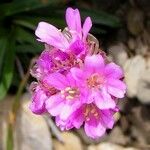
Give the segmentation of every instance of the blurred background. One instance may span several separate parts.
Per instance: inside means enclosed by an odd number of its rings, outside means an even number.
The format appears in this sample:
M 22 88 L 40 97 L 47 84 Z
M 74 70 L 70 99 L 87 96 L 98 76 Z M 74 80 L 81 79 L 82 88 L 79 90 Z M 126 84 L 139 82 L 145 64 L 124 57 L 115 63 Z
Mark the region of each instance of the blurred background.
M 0 150 L 150 150 L 150 1 L 148 0 L 21 0 L 1 0 L 0 3 Z M 33 79 L 29 74 L 30 68 L 44 48 L 42 44 L 37 42 L 34 32 L 39 21 L 46 21 L 62 29 L 66 26 L 65 21 L 65 11 L 68 6 L 72 6 L 74 8 L 79 8 L 83 20 L 87 16 L 91 16 L 93 23 L 93 27 L 91 32 L 99 40 L 101 48 L 106 52 L 110 59 L 114 61 L 118 64 L 123 67 L 125 74 L 125 78 L 128 88 L 127 95 L 120 103 L 121 112 L 115 115 L 116 123 L 115 127 L 99 140 L 94 140 L 87 138 L 82 129 L 61 133 L 56 127 L 52 119 L 48 116 L 37 116 L 32 114 L 28 108 L 30 97 L 28 90 L 29 85 Z

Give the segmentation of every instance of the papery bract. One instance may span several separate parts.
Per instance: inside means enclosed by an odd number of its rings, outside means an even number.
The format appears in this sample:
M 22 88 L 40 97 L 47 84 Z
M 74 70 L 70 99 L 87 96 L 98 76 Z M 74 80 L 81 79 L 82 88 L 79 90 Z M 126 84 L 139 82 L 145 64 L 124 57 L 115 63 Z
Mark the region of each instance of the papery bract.
M 45 102 L 48 97 L 47 96 L 45 92 L 37 82 L 33 82 L 30 87 L 33 92 L 32 97 L 32 101 L 30 105 L 30 109 L 33 113 L 37 114 L 41 114 L 48 111 L 46 110 L 45 106 Z

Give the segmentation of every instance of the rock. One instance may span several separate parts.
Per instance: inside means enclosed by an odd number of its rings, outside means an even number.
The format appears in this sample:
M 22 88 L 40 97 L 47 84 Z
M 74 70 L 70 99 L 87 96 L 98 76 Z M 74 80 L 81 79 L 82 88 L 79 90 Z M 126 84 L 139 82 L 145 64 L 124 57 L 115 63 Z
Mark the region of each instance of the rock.
M 132 9 L 128 11 L 127 18 L 127 24 L 128 30 L 129 30 L 131 34 L 135 35 L 139 35 L 140 33 L 144 31 L 144 16 L 142 12 L 143 11 L 137 10 L 139 9 L 132 8 Z
M 116 37 L 116 41 L 117 41 L 121 42 L 126 43 L 126 42 L 128 39 L 128 34 L 126 29 L 122 28 L 120 28 L 117 33 Z M 124 15 L 123 11 L 122 14 L 123 15 Z
M 140 79 L 138 88 L 137 92 L 137 96 L 140 102 L 144 104 L 150 104 L 150 57 L 146 62 L 146 66 L 145 71 L 142 72 L 141 79 Z
M 142 72 L 146 71 L 145 70 L 146 65 L 146 61 L 145 61 L 144 57 L 143 57 L 139 55 L 136 56 L 127 60 L 123 67 L 124 68 L 125 76 L 125 81 L 127 85 L 127 95 L 132 98 L 132 97 L 136 97 L 137 95 L 139 84 L 139 82 L 141 78 Z
M 54 139 L 53 142 L 54 146 L 54 150 L 83 150 L 81 142 L 79 138 L 74 134 L 70 132 L 64 132 L 63 131 L 62 136 L 64 139 L 64 143 L 60 143 L 59 141 Z
M 88 137 L 85 133 L 84 129 L 82 128 L 78 129 L 76 131 L 79 135 L 82 140 L 85 144 L 97 144 L 103 141 L 106 141 L 108 137 L 106 133 L 103 137 L 102 137 L 98 139 L 93 139 Z
M 127 143 L 128 143 L 130 139 L 126 136 L 124 135 L 120 127 L 119 126 L 115 126 L 117 127 L 114 127 L 108 137 L 108 140 L 109 142 L 121 145 L 127 145 Z
M 121 66 L 123 66 L 123 65 L 126 61 L 128 57 L 127 53 L 127 49 L 125 45 L 122 43 L 118 43 L 118 44 L 110 46 L 108 49 L 108 54 L 112 57 L 113 61 Z
M 149 0 L 135 0 L 138 6 L 142 8 L 145 12 L 149 12 L 150 8 L 150 5 Z
M 135 50 L 136 46 L 136 41 L 132 38 L 131 37 L 128 41 L 128 45 L 129 49 L 134 50 Z
M 142 76 L 141 81 L 140 79 L 139 84 L 137 92 L 137 97 L 140 102 L 144 104 L 150 104 L 150 70 L 144 73 L 146 73 L 146 74 Z
M 11 96 L 7 96 L 5 99 L 0 102 L 0 150 L 5 150 L 6 148 L 6 144 L 5 146 L 6 142 L 7 135 L 7 131 L 8 123 L 7 125 L 8 120 L 8 116 L 12 106 L 13 98 L 15 97 Z
M 147 55 L 147 53 L 149 49 L 148 44 L 147 46 L 148 43 L 147 42 L 143 43 L 144 38 L 143 40 L 141 37 L 137 37 L 136 42 L 136 46 L 135 50 L 136 54 L 145 55 Z M 146 41 L 146 40 L 145 39 L 145 41 Z M 145 43 L 146 43 L 146 44 L 145 45 Z
M 88 146 L 87 150 L 138 150 L 135 148 L 131 148 L 133 147 L 124 148 L 124 147 L 111 143 L 106 142 L 102 143 L 98 144 L 100 145 L 93 146 L 95 145 Z
M 15 150 L 52 150 L 52 144 L 50 132 L 46 122 L 43 117 L 38 115 L 34 115 L 29 109 L 30 97 L 31 96 L 27 95 L 22 98 L 21 103 L 20 109 L 17 115 L 14 132 L 14 144 Z
M 133 108 L 129 116 L 129 119 L 133 126 L 131 129 L 131 135 L 133 134 L 134 137 L 137 141 L 139 146 L 140 145 L 150 144 L 150 117 L 149 113 L 150 115 L 150 110 L 148 106 L 137 106 Z

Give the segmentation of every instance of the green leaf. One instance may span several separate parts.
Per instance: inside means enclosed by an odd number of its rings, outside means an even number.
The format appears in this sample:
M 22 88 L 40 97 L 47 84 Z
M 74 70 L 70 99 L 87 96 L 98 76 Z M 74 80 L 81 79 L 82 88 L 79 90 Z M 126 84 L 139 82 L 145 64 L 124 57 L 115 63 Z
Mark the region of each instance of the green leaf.
M 31 32 L 20 27 L 19 26 L 16 30 L 16 39 L 18 43 L 16 46 L 16 52 L 19 53 L 33 53 L 35 54 L 40 52 L 44 49 L 43 45 L 36 41 L 36 37 L 34 33 Z
M 43 44 L 38 43 L 33 45 L 29 44 L 25 44 L 19 45 L 16 47 L 16 52 L 19 53 L 31 53 L 35 54 L 40 53 L 43 51 L 44 47 L 44 46 L 41 45 Z
M 58 27 L 59 28 L 64 28 L 65 26 L 65 20 L 62 19 L 64 18 L 60 15 L 61 16 L 52 15 L 54 16 L 49 15 L 48 17 L 46 16 L 33 16 L 35 17 L 31 16 L 25 16 L 21 17 L 23 16 L 18 16 L 14 18 L 13 23 L 14 23 L 20 26 L 25 27 L 32 30 L 35 30 L 37 26 L 40 21 L 44 21 L 54 25 Z
M 0 39 L 0 72 L 2 72 L 2 69 L 4 57 L 6 48 L 7 39 L 4 37 Z
M 27 43 L 34 44 L 36 42 L 35 39 L 34 33 L 31 33 L 31 32 L 20 27 L 17 27 L 16 30 L 16 38 L 17 42 L 22 43 Z
M 35 22 L 34 24 L 33 21 L 29 21 L 24 19 L 25 20 L 21 19 L 17 19 L 19 20 L 14 20 L 13 23 L 14 23 L 21 26 L 28 28 L 32 30 L 35 30 L 36 26 Z
M 120 21 L 116 16 L 108 14 L 108 13 L 101 11 L 85 9 L 81 9 L 81 15 L 83 15 L 85 17 L 90 16 L 92 18 L 92 22 L 96 23 L 97 24 L 103 25 L 115 28 L 120 27 L 121 24 Z
M 5 96 L 11 84 L 13 75 L 14 65 L 15 52 L 14 47 L 15 42 L 12 38 L 11 41 L 8 37 L 6 44 L 5 45 L 5 53 L 6 51 L 4 58 L 3 66 L 1 74 L 0 85 L 0 100 L 2 100 Z
M 48 1 L 40 0 L 25 0 L 23 1 L 18 1 L 9 3 L 3 4 L 0 5 L 0 15 L 1 13 L 0 18 L 2 18 L 8 16 L 9 16 L 19 13 L 24 12 L 28 12 L 36 9 L 45 7 L 49 5 L 56 5 L 62 1 L 60 0 L 46 0 Z
M 107 32 L 107 31 L 97 27 L 93 27 L 91 30 L 91 33 L 96 34 L 106 34 Z

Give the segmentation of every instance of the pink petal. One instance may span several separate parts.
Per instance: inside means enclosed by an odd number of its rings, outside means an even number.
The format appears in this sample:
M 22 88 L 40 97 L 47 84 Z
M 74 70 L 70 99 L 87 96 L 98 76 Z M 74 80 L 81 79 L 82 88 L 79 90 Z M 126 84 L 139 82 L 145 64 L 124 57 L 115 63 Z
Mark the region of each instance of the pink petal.
M 78 81 L 78 82 L 84 79 L 85 74 L 84 74 L 83 70 L 82 70 L 78 68 L 74 68 L 76 67 L 72 68 L 71 69 L 70 71 L 74 79 Z
M 107 82 L 107 88 L 109 93 L 114 96 L 118 98 L 123 98 L 126 91 L 126 87 L 125 83 L 122 82 L 122 81 L 115 79 L 109 78 Z
M 72 30 L 76 31 L 77 32 L 81 33 L 81 21 L 80 14 L 78 9 L 75 9 L 75 10 L 71 8 L 67 8 L 66 13 L 66 21 L 69 29 Z
M 87 135 L 88 136 L 94 139 L 97 138 L 98 138 L 104 135 L 106 131 L 106 128 L 103 126 L 102 125 L 99 121 L 99 123 L 94 125 L 95 124 L 91 124 L 87 122 L 86 122 L 84 126 L 85 131 Z
M 53 73 L 44 77 L 42 82 L 47 86 L 45 87 L 50 86 L 51 87 L 52 86 L 59 90 L 61 90 L 68 86 L 69 84 L 65 76 L 59 73 Z
M 85 48 L 86 48 L 84 43 L 82 43 L 84 42 L 79 39 L 76 39 L 71 45 L 69 49 L 70 49 L 73 54 L 77 55 L 81 54 L 85 52 Z
M 65 51 L 65 48 L 66 50 L 69 46 L 67 39 L 65 39 L 65 38 L 61 32 L 61 31 L 57 29 L 57 28 L 52 25 L 45 22 L 40 22 L 38 25 L 38 26 L 35 32 L 36 36 L 39 37 L 39 41 L 44 42 L 57 48 L 63 51 Z
M 90 30 L 92 26 L 92 22 L 90 17 L 87 17 L 83 25 L 83 40 L 85 41 Z
M 100 116 L 101 114 L 102 121 L 105 127 L 106 126 L 108 128 L 112 129 L 113 128 L 114 122 L 113 113 L 109 111 L 111 110 L 103 110 L 101 111 L 100 112 Z
M 110 63 L 106 65 L 105 70 L 105 75 L 108 77 L 115 78 L 119 79 L 123 77 L 123 71 L 120 66 L 119 66 L 114 63 Z
M 62 108 L 61 107 L 60 119 L 65 120 L 74 112 L 74 110 L 71 106 L 67 105 L 63 105 L 65 106 Z
M 102 88 L 100 92 L 96 94 L 98 95 L 95 97 L 95 103 L 99 109 L 104 109 L 115 108 L 116 105 L 115 102 L 107 92 L 105 88 Z
M 73 126 L 70 120 L 66 120 L 66 121 L 61 120 L 59 116 L 56 116 L 55 121 L 57 126 L 59 126 L 62 131 L 67 130 L 71 130 L 69 129 L 73 128 Z
M 89 94 L 87 100 L 86 98 L 86 103 L 89 103 L 87 104 L 94 102 L 92 101 L 97 101 L 95 100 L 99 97 L 99 93 L 97 91 L 96 92 L 94 88 L 92 91 L 92 89 L 88 91 Z
M 37 61 L 37 64 L 39 68 L 44 72 L 42 73 L 46 73 L 50 71 L 51 70 L 52 62 L 52 56 L 51 58 L 50 53 L 48 50 L 44 50 L 46 51 L 43 51 L 41 55 Z
M 104 66 L 104 60 L 102 56 L 100 55 L 94 55 L 90 56 L 86 56 L 85 61 L 85 70 L 88 70 L 92 72 L 97 72 L 97 71 L 101 72 L 103 70 Z
M 84 118 L 83 113 L 81 109 L 78 109 L 74 114 L 72 118 L 72 123 L 75 127 L 79 129 L 83 123 L 84 122 Z
M 52 96 L 46 101 L 46 108 L 48 111 L 52 116 L 56 116 L 60 114 L 63 107 L 64 106 L 63 99 L 62 100 L 59 94 Z

